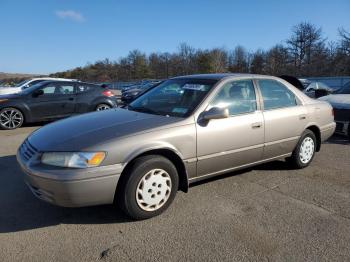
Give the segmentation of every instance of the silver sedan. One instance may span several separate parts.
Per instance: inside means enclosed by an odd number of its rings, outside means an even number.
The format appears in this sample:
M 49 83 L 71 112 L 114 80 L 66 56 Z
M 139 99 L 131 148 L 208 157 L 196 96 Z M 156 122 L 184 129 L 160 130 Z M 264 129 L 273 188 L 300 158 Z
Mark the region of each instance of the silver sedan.
M 24 172 L 24 178 L 34 195 L 41 199 L 56 205 L 73 207 L 116 203 L 133 219 L 145 219 L 162 213 L 172 202 L 178 190 L 187 191 L 191 183 L 214 176 L 281 158 L 286 160 L 296 168 L 304 168 L 308 166 L 321 147 L 321 143 L 332 135 L 335 129 L 333 110 L 329 103 L 312 99 L 284 80 L 270 76 L 239 74 L 207 74 L 172 78 L 149 90 L 135 100 L 127 108 L 91 113 L 62 120 L 45 126 L 31 134 L 20 147 L 17 154 L 18 161 Z

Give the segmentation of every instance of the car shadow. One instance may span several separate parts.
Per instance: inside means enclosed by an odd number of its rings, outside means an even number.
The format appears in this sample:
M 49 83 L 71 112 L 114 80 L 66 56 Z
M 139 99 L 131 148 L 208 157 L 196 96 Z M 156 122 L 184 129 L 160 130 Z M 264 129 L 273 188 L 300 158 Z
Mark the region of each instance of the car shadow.
M 336 134 L 334 135 L 328 139 L 325 143 L 330 144 L 346 145 L 350 145 L 350 140 L 345 136 L 343 136 Z
M 77 208 L 63 208 L 48 204 L 34 197 L 23 181 L 22 176 L 22 172 L 17 164 L 15 156 L 8 156 L 0 157 L 0 183 L 2 187 L 0 191 L 0 233 L 6 233 L 22 231 L 62 224 L 96 224 L 123 223 L 132 221 L 122 213 L 122 211 L 111 205 Z
M 269 171 L 294 170 L 294 169 L 290 164 L 285 161 L 281 160 L 276 160 L 269 162 L 265 163 L 255 166 L 249 167 L 242 169 L 219 175 L 199 181 L 191 183 L 190 187 L 193 187 L 215 181 L 243 174 L 254 170 Z

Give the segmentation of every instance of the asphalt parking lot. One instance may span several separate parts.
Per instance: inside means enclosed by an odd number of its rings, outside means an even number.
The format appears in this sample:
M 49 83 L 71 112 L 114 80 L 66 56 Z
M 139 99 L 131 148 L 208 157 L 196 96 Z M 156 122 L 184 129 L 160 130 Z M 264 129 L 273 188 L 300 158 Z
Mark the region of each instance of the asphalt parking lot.
M 22 181 L 21 174 L 15 158 L 17 148 L 30 132 L 39 127 L 33 126 L 11 131 L 0 130 L 0 261 L 7 261 L 193 261 L 350 261 L 350 144 L 341 137 L 332 137 L 322 148 L 309 168 L 301 170 L 290 170 L 284 161 L 277 161 L 250 169 L 232 173 L 210 181 L 205 181 L 192 186 L 187 194 L 180 192 L 171 207 L 162 215 L 146 221 L 131 221 L 119 211 L 110 206 L 71 209 L 52 206 L 36 199 Z

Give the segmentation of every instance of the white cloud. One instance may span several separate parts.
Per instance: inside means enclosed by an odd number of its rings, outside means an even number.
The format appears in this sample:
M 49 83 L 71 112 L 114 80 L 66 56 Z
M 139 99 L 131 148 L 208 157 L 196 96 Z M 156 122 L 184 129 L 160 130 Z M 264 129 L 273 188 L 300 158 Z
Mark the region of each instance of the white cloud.
M 62 19 L 66 19 L 78 22 L 84 22 L 85 20 L 84 16 L 79 12 L 78 12 L 71 10 L 59 10 L 55 12 L 56 16 Z

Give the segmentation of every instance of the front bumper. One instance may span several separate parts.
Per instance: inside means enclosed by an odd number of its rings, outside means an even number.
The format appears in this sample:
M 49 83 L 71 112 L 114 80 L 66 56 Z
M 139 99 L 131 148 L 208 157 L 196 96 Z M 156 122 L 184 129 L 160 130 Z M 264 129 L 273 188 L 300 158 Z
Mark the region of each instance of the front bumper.
M 34 195 L 40 199 L 55 205 L 67 207 L 77 207 L 109 204 L 113 203 L 117 185 L 122 169 L 122 165 L 118 164 L 117 165 L 103 166 L 92 168 L 82 169 L 62 168 L 58 168 L 40 164 L 40 154 L 36 153 L 28 160 L 19 149 L 17 153 L 17 160 L 24 173 L 24 180 Z

